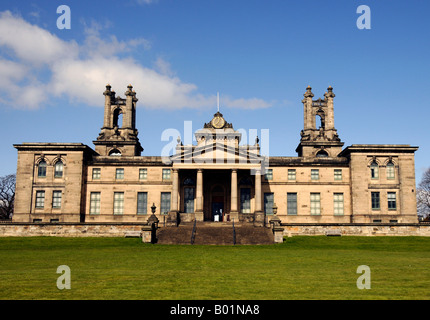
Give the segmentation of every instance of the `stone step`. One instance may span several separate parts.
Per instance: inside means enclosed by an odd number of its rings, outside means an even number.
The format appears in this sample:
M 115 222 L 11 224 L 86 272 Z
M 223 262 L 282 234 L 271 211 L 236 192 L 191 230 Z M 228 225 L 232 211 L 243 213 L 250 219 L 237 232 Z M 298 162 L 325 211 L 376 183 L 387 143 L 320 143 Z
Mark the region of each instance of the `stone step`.
M 234 243 L 233 231 L 233 227 L 231 223 L 223 224 L 219 222 L 201 222 L 196 224 L 196 230 L 193 244 L 200 245 L 229 245 L 238 244 L 245 245 L 249 244 L 253 245 L 264 244 L 274 244 L 274 236 L 270 228 L 256 227 L 250 224 L 243 224 L 235 225 L 236 239 L 236 243 Z M 191 244 L 191 237 L 193 228 L 193 224 L 181 225 L 177 227 L 162 227 L 157 232 L 157 243 L 162 244 Z

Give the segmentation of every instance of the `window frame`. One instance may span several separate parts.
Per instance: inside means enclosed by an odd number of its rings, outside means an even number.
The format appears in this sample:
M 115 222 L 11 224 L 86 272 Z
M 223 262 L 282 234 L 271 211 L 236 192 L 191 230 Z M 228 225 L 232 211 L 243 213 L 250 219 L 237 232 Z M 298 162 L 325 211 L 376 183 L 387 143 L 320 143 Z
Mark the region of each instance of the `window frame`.
M 390 161 L 390 162 L 387 163 L 386 168 L 386 179 L 389 180 L 394 180 L 395 178 L 395 167 L 394 163 Z
M 374 210 L 381 210 L 380 192 L 371 192 L 371 209 Z
M 124 192 L 118 191 L 119 192 L 114 192 L 113 207 L 113 214 L 116 215 L 123 215 L 124 213 Z
M 270 181 L 273 180 L 273 169 L 269 168 L 268 170 L 267 168 L 264 176 L 266 181 Z
M 379 166 L 377 162 L 375 161 L 373 161 L 370 165 L 370 171 L 371 179 L 374 180 L 378 180 L 379 178 Z
M 101 168 L 92 168 L 92 180 L 100 180 L 101 178 Z
M 38 175 L 37 173 L 38 178 L 46 178 L 47 174 L 47 162 L 45 160 L 41 160 L 38 164 Z
M 35 208 L 38 209 L 44 209 L 45 199 L 45 190 L 36 190 L 35 199 Z M 40 196 L 41 195 L 43 196 Z
M 311 180 L 320 180 L 319 169 L 311 169 Z
M 344 193 L 333 193 L 333 215 L 339 216 L 343 216 L 344 214 Z
M 321 193 L 317 192 L 313 192 L 311 193 L 310 194 L 310 214 L 313 215 L 321 215 Z
M 240 188 L 240 212 L 244 214 L 250 214 L 251 212 L 251 188 L 245 188 Z
M 90 201 L 89 214 L 92 215 L 98 215 L 100 214 L 101 202 L 101 192 L 99 191 L 92 191 L 94 192 L 90 192 Z
M 125 172 L 124 168 L 116 168 L 115 175 L 115 180 L 124 180 L 124 170 Z
M 167 215 L 171 208 L 171 192 L 161 192 L 160 199 L 160 214 L 163 215 Z M 163 199 L 163 195 L 166 198 L 166 199 Z M 168 200 L 168 204 L 167 206 L 167 201 Z M 167 199 L 167 195 L 168 195 L 168 199 Z M 167 210 L 165 209 L 168 208 Z
M 296 169 L 288 169 L 287 175 L 287 179 L 290 181 L 295 181 L 296 179 Z
M 146 192 L 137 192 L 137 205 L 136 214 L 139 215 L 146 215 L 147 213 L 148 195 L 148 193 Z M 142 198 L 144 199 L 139 199 Z
M 52 208 L 55 209 L 60 209 L 62 204 L 62 191 L 60 190 L 53 190 L 52 197 Z
M 169 168 L 163 168 L 162 171 L 162 180 L 165 181 L 170 181 L 171 179 L 171 169 Z M 167 173 L 168 171 L 168 175 Z
M 334 180 L 337 181 L 342 181 L 343 179 L 343 173 L 342 171 L 344 170 L 340 169 L 334 169 Z
M 274 193 L 272 192 L 268 192 L 270 193 L 264 193 L 264 211 L 266 215 L 273 215 L 273 207 L 275 202 L 274 199 Z M 270 197 L 271 199 L 271 201 L 267 201 Z M 269 207 L 270 202 L 273 205 Z
M 388 210 L 393 210 L 393 211 L 397 210 L 397 196 L 396 192 L 387 192 L 387 202 Z M 395 196 L 392 198 L 390 200 L 390 196 Z M 393 205 L 394 203 L 394 207 Z
M 298 214 L 297 207 L 297 192 L 293 192 L 295 193 L 287 193 L 287 215 L 296 215 Z M 291 199 L 292 198 L 294 199 Z
M 139 180 L 147 180 L 148 171 L 147 168 L 139 168 Z

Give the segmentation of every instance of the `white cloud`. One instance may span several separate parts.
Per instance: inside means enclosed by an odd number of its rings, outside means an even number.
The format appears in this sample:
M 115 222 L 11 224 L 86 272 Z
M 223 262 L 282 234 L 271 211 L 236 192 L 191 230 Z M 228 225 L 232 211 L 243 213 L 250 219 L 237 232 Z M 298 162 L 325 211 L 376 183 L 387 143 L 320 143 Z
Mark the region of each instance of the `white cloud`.
M 100 107 L 104 104 L 102 94 L 107 83 L 111 84 L 118 95 L 123 97 L 127 84 L 132 84 L 140 101 L 137 106 L 168 109 L 214 107 L 216 103 L 216 95 L 201 95 L 195 84 L 182 82 L 172 71 L 169 63 L 160 57 L 154 64 L 154 69 L 143 66 L 131 57 L 124 57 L 126 53 L 130 53 L 137 48 L 150 49 L 150 44 L 144 37 L 121 42 L 113 35 L 107 41 L 100 36 L 101 26 L 95 23 L 85 29 L 86 40 L 80 45 L 73 41 L 64 41 L 41 27 L 29 23 L 20 17 L 12 15 L 9 11 L 0 12 L 0 104 L 8 105 L 17 108 L 35 109 L 47 103 L 54 103 L 56 97 L 65 97 L 74 103 L 83 103 Z M 269 107 L 271 103 L 256 98 L 246 99 L 242 98 L 236 99 L 225 97 L 222 105 L 226 107 L 252 109 Z

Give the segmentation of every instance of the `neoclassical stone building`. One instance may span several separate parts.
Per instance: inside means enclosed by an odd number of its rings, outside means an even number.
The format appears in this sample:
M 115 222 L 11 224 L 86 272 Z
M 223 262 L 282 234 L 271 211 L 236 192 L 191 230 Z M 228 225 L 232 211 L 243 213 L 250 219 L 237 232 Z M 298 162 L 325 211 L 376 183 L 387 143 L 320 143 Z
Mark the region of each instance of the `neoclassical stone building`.
M 139 141 L 136 126 L 136 93 L 129 85 L 124 98 L 118 97 L 108 84 L 104 92 L 105 102 L 103 127 L 92 148 L 81 143 L 25 143 L 14 145 L 18 152 L 15 210 L 13 220 L 20 222 L 146 222 L 152 212 L 151 207 L 155 205 L 155 214 L 160 221 L 180 222 L 189 221 L 250 221 L 257 225 L 271 220 L 275 215 L 284 223 L 417 223 L 415 187 L 414 153 L 419 148 L 408 145 L 386 145 L 356 144 L 345 148 L 334 126 L 333 89 L 329 87 L 323 98 L 315 99 L 310 87 L 306 89 L 303 100 L 304 112 L 304 125 L 296 152 L 298 157 L 266 157 L 261 155 L 258 138 L 254 145 L 239 145 L 242 136 L 219 112 L 195 134 L 197 145 L 184 145 L 179 138 L 173 156 L 141 156 L 143 149 Z

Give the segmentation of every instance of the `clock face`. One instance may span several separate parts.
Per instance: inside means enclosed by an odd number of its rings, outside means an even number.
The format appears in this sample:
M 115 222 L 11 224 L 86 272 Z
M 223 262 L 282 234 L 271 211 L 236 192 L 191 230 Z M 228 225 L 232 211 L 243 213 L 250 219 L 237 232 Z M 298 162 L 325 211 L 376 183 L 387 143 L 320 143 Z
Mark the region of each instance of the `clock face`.
M 222 128 L 224 126 L 225 122 L 225 121 L 222 117 L 216 116 L 218 117 L 214 117 L 211 122 L 213 127 L 217 129 Z

